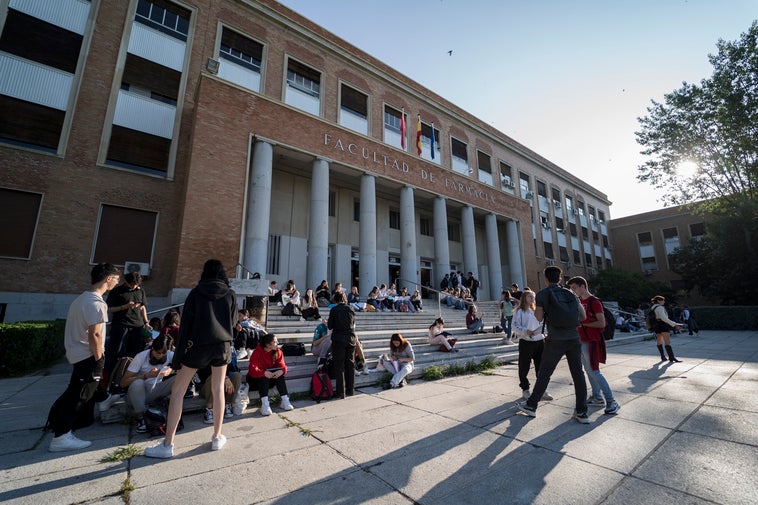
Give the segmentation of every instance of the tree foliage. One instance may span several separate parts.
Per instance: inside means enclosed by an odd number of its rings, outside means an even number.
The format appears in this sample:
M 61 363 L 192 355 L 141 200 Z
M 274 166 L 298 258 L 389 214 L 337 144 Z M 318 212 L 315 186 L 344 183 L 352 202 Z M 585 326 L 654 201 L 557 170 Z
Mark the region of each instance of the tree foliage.
M 610 267 L 600 271 L 588 280 L 592 292 L 602 300 L 607 301 L 617 301 L 621 308 L 636 308 L 643 303 L 648 303 L 652 297 L 659 294 L 670 300 L 674 300 L 674 294 L 670 287 L 662 283 L 648 279 L 639 273 L 632 273 L 616 268 Z
M 666 190 L 664 203 L 679 205 L 704 200 L 703 210 L 743 218 L 756 217 L 756 203 L 758 191 L 758 20 L 736 42 L 719 40 L 717 44 L 718 54 L 708 56 L 714 68 L 713 75 L 697 85 L 684 82 L 682 87 L 664 96 L 663 104 L 653 100 L 647 116 L 638 119 L 642 128 L 636 133 L 638 143 L 644 147 L 642 153 L 650 158 L 638 170 L 638 180 Z M 695 162 L 698 168 L 694 175 L 684 176 L 676 170 L 685 161 Z
M 638 169 L 638 180 L 665 190 L 664 204 L 691 204 L 692 212 L 710 215 L 709 236 L 674 253 L 672 269 L 681 275 L 689 286 L 699 288 L 702 294 L 729 304 L 755 298 L 758 267 L 755 260 L 758 249 L 758 109 L 758 21 L 754 21 L 747 32 L 734 42 L 719 40 L 717 44 L 718 54 L 708 56 L 714 73 L 697 85 L 684 82 L 682 87 L 664 96 L 663 104 L 653 101 L 647 116 L 639 118 L 641 129 L 636 133 L 638 143 L 644 147 L 642 153 L 649 158 Z M 696 173 L 686 176 L 676 170 L 685 160 L 697 164 Z

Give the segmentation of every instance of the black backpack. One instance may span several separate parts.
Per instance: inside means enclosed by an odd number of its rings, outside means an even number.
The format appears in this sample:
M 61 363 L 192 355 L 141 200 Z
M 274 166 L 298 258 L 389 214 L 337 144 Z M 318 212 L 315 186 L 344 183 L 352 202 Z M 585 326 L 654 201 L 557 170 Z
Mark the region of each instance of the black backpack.
M 590 308 L 593 301 L 596 300 L 600 301 L 603 308 L 603 312 L 605 319 L 605 326 L 602 332 L 602 335 L 605 341 L 614 339 L 615 329 L 615 318 L 612 312 L 596 297 L 592 296 L 590 299 Z
M 651 332 L 655 331 L 655 328 L 657 324 L 658 319 L 655 313 L 654 307 L 651 307 L 646 313 L 645 319 L 646 329 Z
M 576 328 L 580 325 L 578 304 L 578 300 L 575 294 L 569 289 L 557 285 L 548 288 L 549 292 L 550 301 L 545 313 L 549 325 L 559 328 Z

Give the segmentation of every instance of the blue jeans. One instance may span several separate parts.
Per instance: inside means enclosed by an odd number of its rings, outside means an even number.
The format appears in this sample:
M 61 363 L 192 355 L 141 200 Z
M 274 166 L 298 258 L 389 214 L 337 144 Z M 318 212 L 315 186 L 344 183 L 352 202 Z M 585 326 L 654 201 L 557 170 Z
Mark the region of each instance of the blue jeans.
M 589 348 L 589 343 L 585 342 L 582 342 L 582 353 L 581 357 L 583 366 L 589 380 L 593 397 L 598 398 L 604 397 L 607 405 L 610 406 L 614 401 L 614 396 L 607 381 L 600 371 L 601 370 L 592 370 L 590 361 Z M 600 394 L 602 390 L 602 395 Z
M 587 389 L 581 361 L 581 343 L 578 336 L 574 339 L 564 340 L 546 339 L 539 371 L 535 385 L 527 404 L 531 409 L 536 409 L 538 403 L 546 390 L 551 377 L 562 356 L 566 356 L 575 391 L 575 408 L 578 413 L 586 413 L 587 409 L 586 398 Z
M 509 316 L 505 317 L 501 315 L 501 319 L 500 319 L 503 330 L 506 334 L 506 339 L 510 340 L 512 336 L 512 322 L 513 316 Z

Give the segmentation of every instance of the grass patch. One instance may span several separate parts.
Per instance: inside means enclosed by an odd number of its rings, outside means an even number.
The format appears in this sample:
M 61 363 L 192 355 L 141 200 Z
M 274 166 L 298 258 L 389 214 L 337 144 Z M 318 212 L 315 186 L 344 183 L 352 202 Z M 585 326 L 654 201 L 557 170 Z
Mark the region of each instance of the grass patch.
M 434 365 L 425 368 L 422 373 L 422 378 L 427 381 L 432 381 L 441 379 L 445 377 L 458 376 L 479 373 L 491 374 L 491 371 L 498 366 L 494 358 L 489 356 L 479 362 L 471 361 L 460 363 L 454 363 L 440 366 Z
M 292 420 L 281 414 L 277 415 L 286 422 L 286 427 L 289 428 L 295 427 L 300 431 L 303 436 L 312 436 L 313 432 L 309 429 L 304 427 L 299 423 Z
M 123 482 L 119 492 L 119 494 L 126 505 L 130 504 L 130 496 L 131 492 L 135 490 L 136 488 L 131 479 L 132 478 L 128 478 Z
M 118 462 L 127 460 L 142 454 L 143 450 L 139 447 L 132 444 L 130 444 L 124 447 L 121 447 L 103 457 L 100 462 Z

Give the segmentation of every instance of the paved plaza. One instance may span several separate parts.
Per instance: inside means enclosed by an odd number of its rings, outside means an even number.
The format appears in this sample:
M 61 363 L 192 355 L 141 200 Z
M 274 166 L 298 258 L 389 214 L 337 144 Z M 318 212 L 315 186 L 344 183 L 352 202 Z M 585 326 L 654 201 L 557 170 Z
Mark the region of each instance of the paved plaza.
M 122 504 L 125 484 L 134 486 L 128 497 L 131 504 L 392 504 L 616 504 L 758 504 L 758 331 L 734 332 L 702 331 L 699 336 L 676 335 L 671 341 L 682 363 L 660 363 L 654 341 L 640 341 L 609 348 L 608 364 L 602 369 L 623 408 L 614 416 L 604 415 L 601 407 L 590 407 L 590 424 L 584 426 L 571 419 L 574 398 L 566 361 L 560 363 L 548 389 L 556 400 L 541 403 L 535 419 L 517 413 L 514 403 L 520 396 L 516 365 L 503 365 L 489 373 L 450 378 L 432 382 L 416 380 L 401 390 L 362 389 L 352 398 L 319 403 L 295 401 L 296 410 L 261 418 L 254 407 L 223 424 L 229 442 L 222 451 L 210 452 L 211 427 L 202 424 L 202 413 L 185 415 L 185 430 L 177 435 L 173 460 L 153 460 L 140 456 L 122 462 L 101 462 L 105 456 L 130 443 L 142 448 L 158 441 L 136 433 L 124 424 L 96 424 L 77 433 L 78 437 L 95 442 L 86 450 L 73 453 L 48 453 L 51 434 L 41 431 L 50 405 L 67 385 L 69 366 L 55 365 L 48 374 L 0 380 L 0 504 Z

